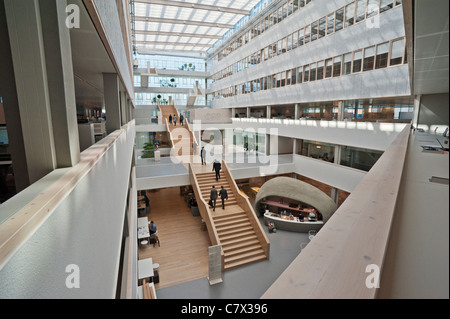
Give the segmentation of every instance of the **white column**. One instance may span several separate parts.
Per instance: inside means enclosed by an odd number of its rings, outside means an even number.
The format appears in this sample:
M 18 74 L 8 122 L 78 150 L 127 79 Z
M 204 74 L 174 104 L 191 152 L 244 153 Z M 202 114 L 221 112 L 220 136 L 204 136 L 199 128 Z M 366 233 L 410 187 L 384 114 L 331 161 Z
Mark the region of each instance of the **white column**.
M 4 0 L 10 41 L 18 99 L 25 151 L 30 183 L 37 181 L 52 171 L 56 168 L 56 158 L 48 86 L 43 38 L 39 5 L 38 0 Z
M 344 111 L 345 113 L 344 101 L 339 101 L 338 104 L 338 116 L 337 120 L 339 121 L 343 121 L 344 119 Z
M 78 129 L 76 108 L 75 83 L 74 78 L 70 31 L 66 24 L 67 12 L 66 14 L 67 0 L 49 0 L 45 1 L 40 1 L 40 9 L 46 60 L 46 67 L 49 89 L 49 94 L 53 128 L 54 140 L 57 164 L 57 168 L 72 167 L 78 163 L 80 158 L 80 148 L 79 137 L 76 133 Z
M 116 73 L 103 73 L 104 91 L 104 97 L 106 113 L 106 129 L 108 135 L 115 131 L 121 128 L 121 106 L 120 97 L 119 78 Z

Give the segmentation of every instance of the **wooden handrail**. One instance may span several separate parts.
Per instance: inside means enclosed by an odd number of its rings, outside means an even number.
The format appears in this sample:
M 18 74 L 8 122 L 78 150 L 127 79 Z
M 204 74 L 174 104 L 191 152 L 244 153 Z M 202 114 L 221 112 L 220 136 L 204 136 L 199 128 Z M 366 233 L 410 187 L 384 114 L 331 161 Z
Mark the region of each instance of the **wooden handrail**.
M 222 160 L 222 169 L 229 184 L 232 192 L 235 194 L 237 203 L 243 208 L 252 225 L 256 235 L 268 259 L 270 259 L 270 242 L 263 229 L 248 198 L 241 193 L 232 175 L 226 162 Z
M 175 150 L 175 144 L 173 138 L 172 133 L 170 129 L 169 122 L 168 124 L 168 119 L 165 119 L 166 129 L 169 135 L 169 138 L 171 142 L 172 146 L 173 147 L 171 147 L 174 152 Z
M 401 181 L 410 133 L 410 127 L 406 126 L 346 200 L 299 255 L 263 295 L 262 298 L 295 299 L 316 298 L 331 299 L 371 299 L 376 298 L 378 289 L 366 284 L 369 275 L 375 275 L 377 267 L 381 276 Z
M 209 208 L 209 206 L 203 198 L 201 191 L 198 185 L 198 182 L 191 163 L 189 163 L 189 170 L 191 182 L 195 196 L 196 196 L 198 208 L 201 215 L 206 224 L 208 233 L 211 241 L 212 245 L 221 245 L 217 230 L 214 224 L 212 214 Z M 224 253 L 222 248 L 221 254 L 222 258 L 222 271 L 224 266 Z
M 0 270 L 6 264 L 9 259 L 19 248 L 41 225 L 53 212 L 55 209 L 74 188 L 76 185 L 87 173 L 114 144 L 118 139 L 130 129 L 130 127 L 135 125 L 135 121 L 133 120 L 86 150 L 80 154 L 80 162 L 72 168 L 29 203 L 0 225 Z

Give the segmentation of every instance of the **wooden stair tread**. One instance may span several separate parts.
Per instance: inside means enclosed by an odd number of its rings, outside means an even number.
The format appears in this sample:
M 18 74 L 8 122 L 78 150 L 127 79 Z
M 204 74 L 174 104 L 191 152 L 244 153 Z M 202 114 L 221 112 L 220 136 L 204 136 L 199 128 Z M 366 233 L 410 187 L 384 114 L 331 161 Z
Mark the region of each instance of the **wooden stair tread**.
M 227 252 L 226 256 L 230 257 L 233 256 L 246 253 L 253 250 L 256 250 L 260 252 L 262 251 L 264 253 L 260 244 L 258 243 L 259 244 L 254 244 L 241 247 L 231 250 L 227 251 Z
M 243 224 L 250 221 L 249 220 L 247 216 L 243 217 L 236 218 L 229 220 L 217 221 L 215 222 L 216 228 L 220 228 L 222 226 L 227 226 L 237 224 Z
M 236 246 L 240 246 L 241 247 L 248 244 L 250 241 L 254 240 L 258 241 L 256 234 L 252 234 L 254 235 L 248 235 L 235 238 L 232 239 L 220 240 L 222 247 L 229 248 L 229 249 L 232 247 L 236 248 Z
M 263 254 L 264 256 L 264 252 L 262 248 L 260 246 L 258 249 L 248 250 L 248 251 L 237 254 L 225 256 L 224 258 L 226 263 L 249 258 L 254 257 L 254 256 Z
M 240 266 L 254 262 L 260 261 L 266 259 L 266 257 L 263 253 L 262 255 L 258 255 L 251 258 L 246 258 L 248 259 L 241 260 L 234 262 L 225 263 L 224 268 L 225 270 L 229 270 Z
M 238 232 L 230 233 L 219 234 L 219 238 L 221 242 L 223 242 L 234 239 L 237 239 L 254 234 L 254 233 L 253 229 L 250 230 Z

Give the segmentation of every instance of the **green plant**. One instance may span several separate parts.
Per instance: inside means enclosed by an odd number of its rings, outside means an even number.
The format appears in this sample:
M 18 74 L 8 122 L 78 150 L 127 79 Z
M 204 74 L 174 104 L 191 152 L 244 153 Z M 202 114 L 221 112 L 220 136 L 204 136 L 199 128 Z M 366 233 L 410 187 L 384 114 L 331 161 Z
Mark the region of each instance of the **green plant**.
M 142 158 L 154 158 L 155 146 L 154 147 L 153 143 L 145 143 L 144 146 Z

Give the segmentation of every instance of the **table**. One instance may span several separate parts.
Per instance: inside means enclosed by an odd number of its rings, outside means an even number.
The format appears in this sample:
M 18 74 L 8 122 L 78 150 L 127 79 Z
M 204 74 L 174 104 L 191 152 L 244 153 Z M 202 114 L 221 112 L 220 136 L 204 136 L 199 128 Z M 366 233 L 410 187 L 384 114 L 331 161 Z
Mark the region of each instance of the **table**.
M 141 279 L 149 278 L 154 276 L 153 265 L 152 258 L 148 258 L 146 259 L 138 260 L 138 278 Z
M 148 226 L 149 220 L 148 222 L 148 217 L 140 217 L 142 218 L 138 218 L 138 228 L 143 227 L 144 227 Z
M 149 228 L 148 226 L 143 226 L 145 227 L 139 227 L 138 230 L 138 237 L 139 241 L 141 239 L 148 238 L 150 237 L 150 233 Z

